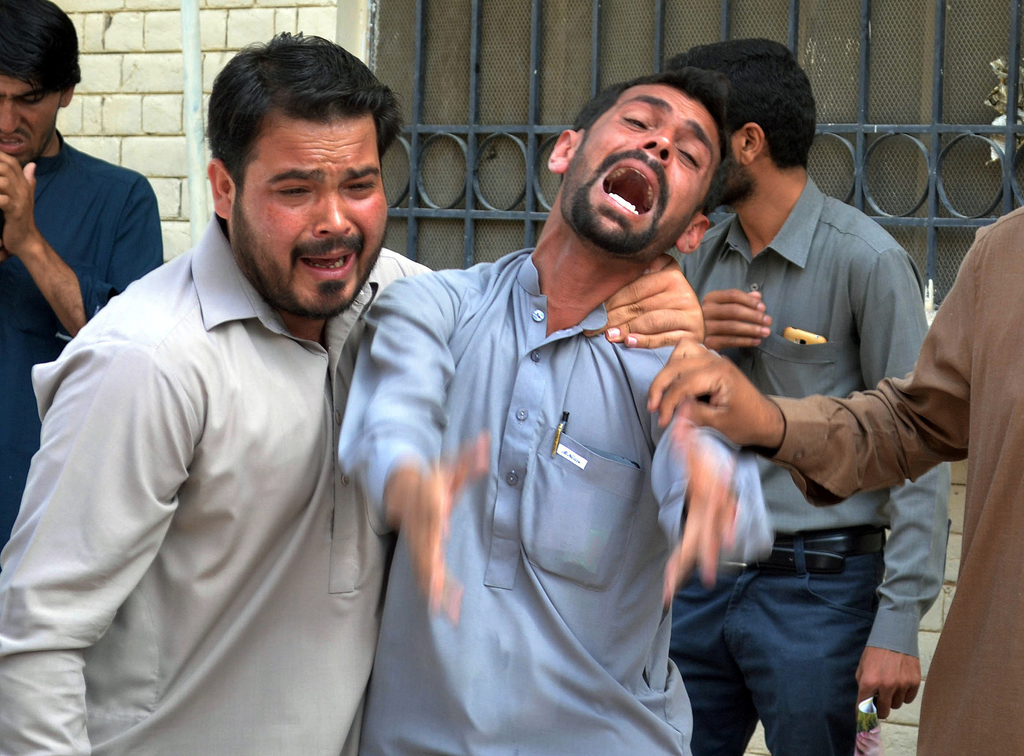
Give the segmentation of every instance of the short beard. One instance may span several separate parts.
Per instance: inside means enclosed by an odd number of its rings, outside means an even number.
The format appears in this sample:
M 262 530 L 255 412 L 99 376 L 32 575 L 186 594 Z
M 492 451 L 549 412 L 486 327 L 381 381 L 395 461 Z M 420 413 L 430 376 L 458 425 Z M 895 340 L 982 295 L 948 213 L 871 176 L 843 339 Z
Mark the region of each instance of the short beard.
M 639 150 L 616 153 L 607 157 L 595 171 L 591 179 L 574 190 L 572 186 L 576 181 L 576 174 L 581 168 L 582 145 L 577 151 L 566 174 L 566 190 L 572 193 L 569 202 L 562 204 L 562 218 L 578 236 L 589 241 L 612 256 L 626 258 L 632 258 L 648 248 L 655 240 L 658 234 L 660 221 L 668 202 L 667 182 L 663 166 Z M 632 231 L 616 216 L 603 216 L 592 207 L 589 195 L 593 187 L 614 164 L 625 159 L 635 159 L 641 161 L 653 171 L 658 179 L 659 193 L 648 228 L 639 232 Z M 618 229 L 608 230 L 599 223 L 599 217 L 607 217 L 619 225 Z
M 241 209 L 241 189 L 239 188 L 232 211 L 231 244 L 235 258 L 244 275 L 264 300 L 274 309 L 295 316 L 311 320 L 325 320 L 339 315 L 350 307 L 355 298 L 365 285 L 376 263 L 380 249 L 374 251 L 364 273 L 360 277 L 352 295 L 337 302 L 316 307 L 309 307 L 300 303 L 284 278 L 271 275 L 274 271 L 260 264 L 270 256 L 264 255 L 258 238 Z M 351 236 L 335 236 L 295 245 L 290 254 L 292 268 L 298 264 L 301 257 L 324 255 L 339 249 L 356 253 L 358 270 L 358 257 L 364 251 L 364 236 L 358 232 Z M 322 299 L 330 300 L 345 288 L 347 281 L 325 281 L 317 286 Z
M 729 169 L 720 199 L 720 204 L 732 206 L 750 198 L 754 193 L 756 185 L 748 171 L 737 163 L 733 163 Z

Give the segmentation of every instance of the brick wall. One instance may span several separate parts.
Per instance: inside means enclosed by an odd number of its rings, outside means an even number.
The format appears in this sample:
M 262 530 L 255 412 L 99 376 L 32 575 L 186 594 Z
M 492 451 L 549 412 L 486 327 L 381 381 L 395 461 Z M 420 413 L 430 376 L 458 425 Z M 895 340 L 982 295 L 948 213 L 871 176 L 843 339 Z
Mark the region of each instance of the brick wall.
M 915 756 L 921 697 L 927 681 L 928 669 L 956 588 L 956 581 L 959 569 L 962 540 L 965 496 L 966 462 L 960 462 L 952 465 L 952 484 L 949 502 L 949 516 L 952 524 L 947 549 L 944 585 L 934 605 L 922 620 L 919 636 L 920 661 L 925 681 L 914 702 L 894 711 L 882 727 L 883 740 L 886 756 Z M 759 725 L 746 756 L 763 756 L 770 753 L 764 743 L 763 730 Z
M 55 0 L 71 17 L 79 34 L 82 80 L 69 107 L 61 111 L 57 126 L 72 146 L 104 159 L 136 170 L 148 177 L 158 198 L 163 230 L 165 259 L 170 259 L 192 246 L 190 240 L 186 142 L 183 127 L 183 70 L 179 0 Z M 201 0 L 200 18 L 204 92 L 209 93 L 214 78 L 236 50 L 252 42 L 268 40 L 274 33 L 300 31 L 332 39 L 336 37 L 337 0 Z

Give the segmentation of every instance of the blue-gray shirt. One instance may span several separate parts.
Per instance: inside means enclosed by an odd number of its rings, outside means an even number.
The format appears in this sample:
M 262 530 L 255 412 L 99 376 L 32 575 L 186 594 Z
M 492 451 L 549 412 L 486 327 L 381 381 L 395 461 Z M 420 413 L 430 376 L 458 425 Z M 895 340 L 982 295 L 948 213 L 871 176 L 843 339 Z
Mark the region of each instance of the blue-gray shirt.
M 759 347 L 723 350 L 763 393 L 797 398 L 815 394 L 841 396 L 875 386 L 884 377 L 902 377 L 913 369 L 926 329 L 919 274 L 903 248 L 881 227 L 858 210 L 824 195 L 810 179 L 778 235 L 755 257 L 735 215 L 710 229 L 697 252 L 682 258 L 683 272 L 701 300 L 710 291 L 734 288 L 760 292 L 772 321 L 771 333 Z M 947 531 L 948 465 L 943 465 L 904 487 L 857 494 L 836 507 L 809 507 L 786 470 L 760 458 L 762 484 L 775 531 L 782 533 L 865 525 L 892 527 L 885 553 L 886 576 L 879 590 L 880 606 L 867 644 L 917 656 L 917 635 L 920 618 L 934 601 L 942 585 Z M 802 345 L 786 340 L 781 335 L 787 325 L 826 337 L 828 343 Z
M 391 571 L 362 737 L 362 754 L 534 754 L 546 756 L 616 753 L 687 754 L 691 721 L 686 693 L 667 653 L 671 621 L 662 606 L 663 571 L 668 554 L 679 538 L 683 518 L 684 465 L 645 407 L 649 385 L 669 351 L 630 350 L 581 333 L 607 323 L 603 305 L 574 327 L 546 335 L 547 303 L 528 249 L 467 271 L 448 271 L 396 282 L 383 293 L 370 311 L 350 392 L 340 444 L 341 464 L 359 473 L 371 502 L 379 504 L 390 466 L 405 457 L 430 463 L 486 430 L 491 435 L 491 474 L 468 488 L 451 514 L 447 567 L 464 588 L 458 623 L 431 613 L 413 575 L 405 542 L 400 536 Z M 761 506 L 756 464 L 747 457 L 738 463 L 738 487 L 745 512 Z M 570 414 L 558 453 L 551 454 L 562 411 Z M 772 542 L 766 527 L 747 553 Z M 730 453 L 719 440 L 704 436 L 722 454 Z

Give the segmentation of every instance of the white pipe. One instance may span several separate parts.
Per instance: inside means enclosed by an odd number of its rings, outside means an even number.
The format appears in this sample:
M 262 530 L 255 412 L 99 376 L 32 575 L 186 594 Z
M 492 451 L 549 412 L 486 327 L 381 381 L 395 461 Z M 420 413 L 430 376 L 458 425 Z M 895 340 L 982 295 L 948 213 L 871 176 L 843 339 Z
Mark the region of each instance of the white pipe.
M 199 0 L 181 0 L 182 49 L 183 53 L 185 130 L 188 160 L 189 213 L 192 243 L 197 244 L 208 222 L 206 202 L 206 170 L 204 148 L 205 139 L 202 108 L 203 91 L 199 12 Z

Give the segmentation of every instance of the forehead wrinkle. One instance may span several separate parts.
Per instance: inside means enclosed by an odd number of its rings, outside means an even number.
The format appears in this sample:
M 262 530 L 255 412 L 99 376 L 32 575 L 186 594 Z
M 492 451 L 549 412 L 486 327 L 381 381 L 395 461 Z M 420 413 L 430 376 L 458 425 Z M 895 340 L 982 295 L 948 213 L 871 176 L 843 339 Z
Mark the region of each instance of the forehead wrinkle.
M 652 95 L 639 94 L 632 97 L 622 103 L 624 105 L 634 102 L 642 102 L 664 112 L 671 112 L 672 108 L 670 104 L 661 98 L 656 97 Z

